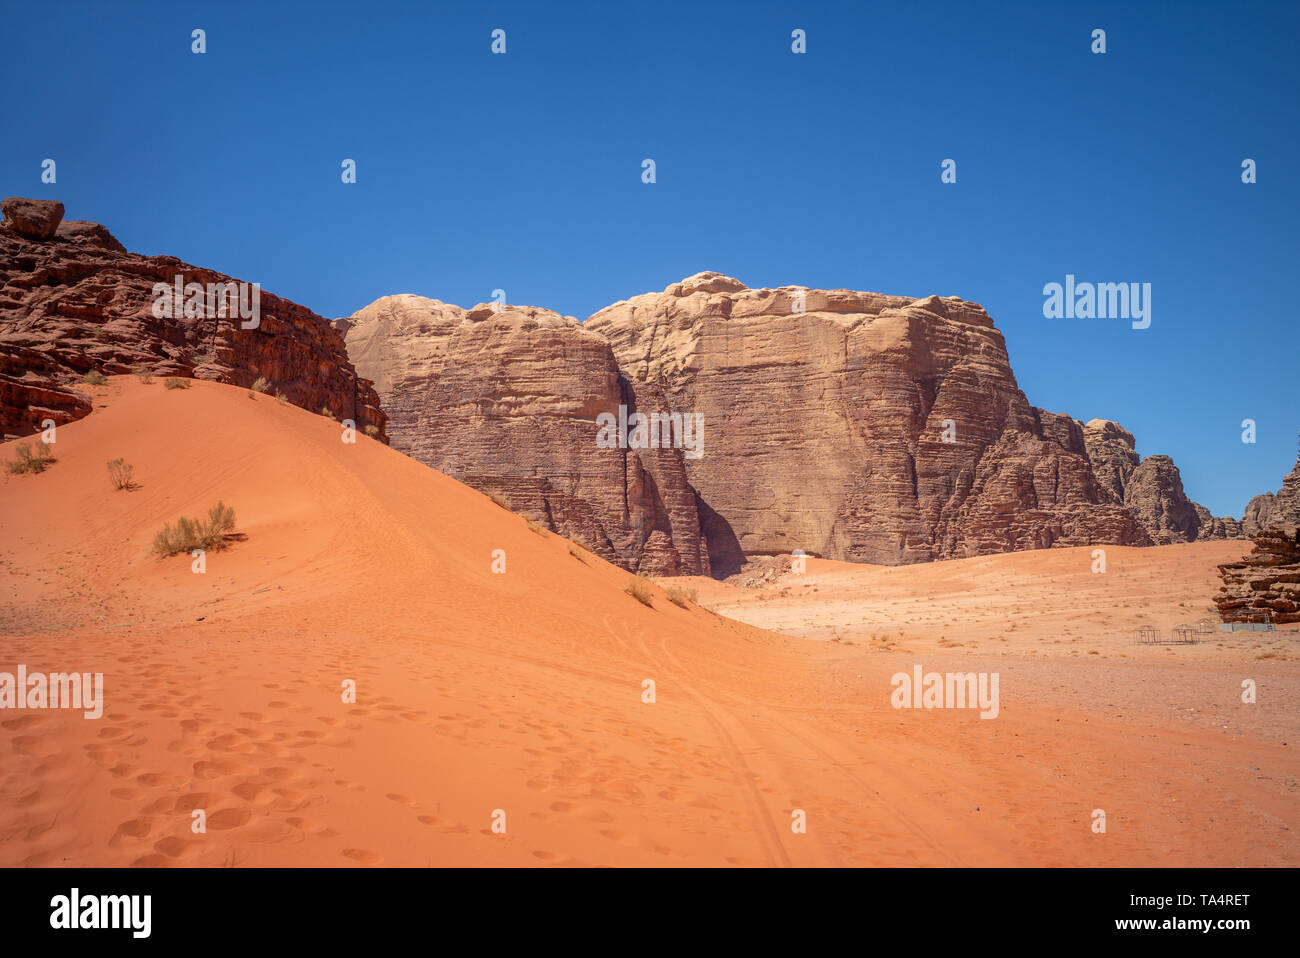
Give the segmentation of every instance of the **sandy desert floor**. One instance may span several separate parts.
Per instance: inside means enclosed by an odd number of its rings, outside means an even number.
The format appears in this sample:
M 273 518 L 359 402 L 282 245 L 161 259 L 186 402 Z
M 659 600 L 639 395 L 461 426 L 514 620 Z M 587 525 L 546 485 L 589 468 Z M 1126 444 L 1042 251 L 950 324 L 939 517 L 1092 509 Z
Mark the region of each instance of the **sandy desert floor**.
M 623 592 L 632 577 L 495 505 L 487 498 L 363 436 L 345 445 L 339 424 L 242 389 L 200 382 L 183 391 L 118 376 L 95 392 L 92 416 L 61 428 L 48 472 L 0 479 L 0 670 L 103 672 L 107 705 L 100 720 L 58 710 L 0 711 L 0 865 L 1299 865 L 1300 769 L 1295 761 L 1300 634 L 1220 635 L 1200 646 L 1134 647 L 1129 631 L 1142 621 L 1164 627 L 1206 614 L 1217 563 L 1239 557 L 1248 543 L 1207 543 L 1147 550 L 1108 549 L 1108 573 L 1092 575 L 1088 550 L 1058 550 L 895 569 L 817 562 L 760 590 L 690 579 L 703 606 L 678 607 L 655 585 L 650 608 Z M 927 670 L 998 671 L 1001 714 L 991 721 L 970 710 L 893 710 L 888 676 L 919 663 Z M 192 574 L 188 556 L 154 559 L 149 542 L 163 522 L 203 513 L 220 498 L 236 509 L 240 538 Z M 114 491 L 104 464 L 121 456 L 134 466 L 138 489 Z M 1258 704 L 1240 703 L 1242 678 L 1258 682 Z M 1107 833 L 1092 832 L 1092 810 L 1106 810 Z M 193 809 L 206 813 L 206 833 L 191 831 Z M 343 681 L 356 681 L 357 702 L 342 701 Z M 656 702 L 642 702 L 643 680 L 655 681 Z M 794 810 L 806 815 L 806 834 L 791 831 Z M 505 550 L 506 573 L 491 571 L 496 549 Z

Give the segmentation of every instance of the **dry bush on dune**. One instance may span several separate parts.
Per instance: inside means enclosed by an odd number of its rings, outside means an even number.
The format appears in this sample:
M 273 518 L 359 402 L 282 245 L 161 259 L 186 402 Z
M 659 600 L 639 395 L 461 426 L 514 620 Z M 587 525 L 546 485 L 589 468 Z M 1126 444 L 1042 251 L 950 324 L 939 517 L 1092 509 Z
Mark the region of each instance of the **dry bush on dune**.
M 670 601 L 682 608 L 689 608 L 688 603 L 696 603 L 698 594 L 696 590 L 673 587 L 666 590 L 667 597 Z
M 107 463 L 107 467 L 114 490 L 129 490 L 134 488 L 133 475 L 133 467 L 122 458 L 118 458 Z
M 378 434 L 379 430 L 377 426 L 373 424 L 366 424 L 364 427 L 364 431 L 367 436 L 374 437 Z
M 327 406 L 323 406 L 320 412 L 321 415 L 334 421 L 337 421 L 337 417 L 333 410 Z
M 55 461 L 51 445 L 39 440 L 34 448 L 25 443 L 18 446 L 16 451 L 18 458 L 6 463 L 6 470 L 11 474 L 42 473 L 49 465 Z
M 97 370 L 92 369 L 84 375 L 84 381 L 89 384 L 98 386 L 107 384 L 108 380 L 106 376 Z
M 277 402 L 282 405 L 287 404 L 288 398 L 286 394 L 282 392 L 277 392 L 275 395 Z
M 161 558 L 198 549 L 209 551 L 223 548 L 226 543 L 226 536 L 233 532 L 235 525 L 235 511 L 220 501 L 209 511 L 207 521 L 182 517 L 174 525 L 166 524 L 155 535 L 153 542 L 153 551 Z
M 133 367 L 132 371 L 142 384 L 150 384 L 153 382 L 152 371 L 146 366 L 142 364 Z
M 190 388 L 190 380 L 178 377 L 167 377 L 164 381 L 164 385 L 167 390 L 184 389 Z
M 530 519 L 526 519 L 527 528 L 532 532 L 540 536 L 545 536 L 547 531 L 544 526 Z
M 625 593 L 631 596 L 644 605 L 653 608 L 651 591 L 638 581 L 632 581 L 627 584 L 624 589 Z
M 265 377 L 259 376 L 251 386 L 251 391 L 255 393 L 265 393 L 269 387 L 269 382 Z

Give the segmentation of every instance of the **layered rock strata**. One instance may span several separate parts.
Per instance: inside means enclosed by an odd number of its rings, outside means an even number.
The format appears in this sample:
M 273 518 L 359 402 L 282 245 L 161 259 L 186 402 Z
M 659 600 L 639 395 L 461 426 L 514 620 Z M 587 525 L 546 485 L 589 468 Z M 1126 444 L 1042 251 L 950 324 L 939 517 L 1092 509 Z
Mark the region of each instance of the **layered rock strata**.
M 1265 528 L 1252 536 L 1255 545 L 1252 553 L 1238 562 L 1218 566 L 1223 584 L 1214 602 L 1224 622 L 1285 624 L 1300 622 L 1300 528 L 1291 526 Z
M 387 296 L 335 325 L 345 333 L 350 356 L 382 397 L 395 447 L 486 492 L 631 570 L 654 574 L 734 574 L 746 555 L 790 553 L 890 564 L 1054 546 L 1187 541 L 1218 522 L 1188 500 L 1168 457 L 1137 458 L 1131 435 L 1114 424 L 1083 423 L 1030 406 L 1015 382 L 1002 336 L 981 306 L 955 298 L 906 298 L 845 290 L 753 289 L 718 273 L 701 273 L 665 289 L 610 305 L 584 322 L 536 308 L 479 306 L 469 310 L 416 296 Z M 615 417 L 663 413 L 704 426 L 694 448 L 601 448 L 601 416 Z
M 384 439 L 385 416 L 370 382 L 356 374 L 339 333 L 323 318 L 304 307 L 259 289 L 256 294 L 260 313 L 256 328 L 247 328 L 231 297 L 224 317 L 209 309 L 206 293 L 201 308 L 156 309 L 162 296 L 154 287 L 199 284 L 206 290 L 239 286 L 233 278 L 168 257 L 130 254 L 102 225 L 63 220 L 61 203 L 10 197 L 1 204 L 6 220 L 0 228 L 0 433 L 7 438 L 32 434 L 48 419 L 60 424 L 85 416 L 92 408 L 82 380 L 91 370 L 109 374 L 145 370 L 161 376 L 193 377 L 247 387 L 265 377 L 270 392 L 284 393 L 288 401 L 317 413 L 327 409 Z M 245 284 L 245 301 L 252 306 L 254 292 Z

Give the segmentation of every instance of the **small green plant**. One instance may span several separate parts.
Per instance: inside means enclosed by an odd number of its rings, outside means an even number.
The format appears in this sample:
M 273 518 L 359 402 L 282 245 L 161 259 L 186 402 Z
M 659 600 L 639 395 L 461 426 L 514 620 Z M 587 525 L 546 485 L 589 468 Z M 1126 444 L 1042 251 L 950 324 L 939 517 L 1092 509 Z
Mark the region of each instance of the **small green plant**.
M 133 367 L 132 371 L 142 384 L 151 384 L 153 381 L 151 370 L 146 366 L 142 364 Z
M 206 520 L 182 517 L 174 524 L 166 524 L 155 534 L 152 549 L 161 558 L 200 549 L 207 551 L 219 550 L 226 545 L 226 538 L 235 528 L 235 511 L 220 501 L 209 512 Z
M 672 587 L 666 590 L 667 598 L 673 603 L 684 609 L 689 608 L 688 603 L 697 603 L 697 590 Z
M 130 490 L 134 488 L 133 475 L 133 467 L 122 458 L 118 458 L 107 463 L 107 467 L 114 490 Z
M 167 377 L 164 381 L 164 385 L 167 390 L 186 389 L 190 388 L 191 383 L 189 379 L 178 377 Z
M 202 355 L 194 358 L 194 365 L 204 365 L 209 364 L 213 361 L 211 356 L 206 355 Z
M 84 381 L 90 385 L 99 386 L 107 384 L 108 380 L 106 376 L 98 370 L 93 369 L 85 374 Z
M 378 427 L 374 424 L 366 424 L 364 427 L 365 434 L 371 437 L 374 437 L 378 435 L 379 431 Z
M 252 384 L 251 389 L 253 393 L 265 393 L 269 387 L 270 383 L 265 377 L 259 376 L 256 381 Z
M 12 474 L 41 473 L 54 461 L 53 452 L 51 445 L 39 440 L 33 447 L 25 443 L 18 446 L 16 450 L 18 459 L 6 462 L 6 470 Z
M 634 598 L 645 606 L 653 608 L 652 601 L 652 595 L 649 589 L 639 581 L 633 580 L 628 583 L 625 587 L 624 592 Z

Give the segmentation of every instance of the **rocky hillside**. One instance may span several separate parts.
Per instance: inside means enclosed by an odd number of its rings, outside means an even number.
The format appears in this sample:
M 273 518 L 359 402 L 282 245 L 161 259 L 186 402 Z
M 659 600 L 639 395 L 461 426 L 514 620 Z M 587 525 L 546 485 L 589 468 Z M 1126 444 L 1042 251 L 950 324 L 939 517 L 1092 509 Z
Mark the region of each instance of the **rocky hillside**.
M 346 333 L 349 352 L 359 368 L 374 379 L 387 413 L 392 446 L 490 495 L 618 565 L 669 574 L 711 574 L 703 533 L 710 523 L 688 482 L 681 449 L 609 450 L 597 447 L 595 419 L 602 412 L 617 417 L 620 405 L 636 409 L 641 401 L 636 387 L 622 376 L 607 341 L 573 319 L 543 309 L 481 306 L 471 310 L 416 296 L 400 295 L 383 298 L 335 325 Z
M 1262 529 L 1253 534 L 1254 550 L 1240 561 L 1218 566 L 1223 584 L 1214 601 L 1224 622 L 1267 623 L 1282 624 L 1300 622 L 1300 528 L 1289 525 Z
M 1283 480 L 1282 488 L 1275 493 L 1267 493 L 1251 498 L 1242 521 L 1242 527 L 1245 534 L 1252 535 L 1264 528 L 1294 526 L 1300 523 L 1300 455 L 1298 455 L 1296 464 Z
M 845 290 L 753 289 L 718 273 L 700 273 L 662 291 L 613 304 L 583 322 L 535 308 L 458 307 L 414 296 L 389 296 L 336 323 L 361 374 L 374 380 L 389 417 L 394 446 L 487 492 L 629 569 L 650 574 L 731 574 L 748 555 L 803 551 L 824 557 L 891 564 L 1046 547 L 1100 543 L 1145 545 L 1215 534 L 1215 520 L 1185 497 L 1177 471 L 1165 456 L 1138 461 L 1131 434 L 1034 408 L 1016 385 L 1002 336 L 981 306 L 955 298 L 905 298 Z M 601 448 L 601 414 L 617 418 L 622 413 L 675 413 L 703 425 L 696 442 Z
M 211 287 L 237 283 L 232 278 L 164 256 L 130 254 L 102 225 L 64 220 L 62 203 L 11 197 L 3 201 L 4 224 L 0 229 L 0 434 L 7 438 L 32 434 L 46 418 L 63 424 L 90 412 L 88 397 L 78 385 L 89 372 L 122 373 L 144 368 L 157 375 L 191 377 L 245 386 L 265 377 L 269 391 L 283 393 L 290 402 L 316 413 L 327 407 L 339 420 L 352 419 L 359 429 L 374 425 L 377 438 L 384 439 L 385 416 L 370 382 L 357 376 L 340 335 L 329 322 L 306 308 L 259 290 L 257 326 L 240 316 L 238 296 L 230 299 L 224 316 L 209 309 L 206 294 L 185 310 L 189 296 L 182 296 L 173 317 L 169 308 L 160 308 L 156 284 Z M 252 306 L 253 291 L 245 284 L 245 301 Z
M 1236 519 L 1213 517 L 1206 508 L 1189 500 L 1183 489 L 1180 472 L 1169 456 L 1154 455 L 1141 459 L 1136 453 L 1134 436 L 1116 422 L 1094 419 L 1082 426 L 1087 453 L 1098 481 L 1138 519 L 1156 544 L 1165 544 L 1211 539 L 1237 538 L 1243 533 Z

